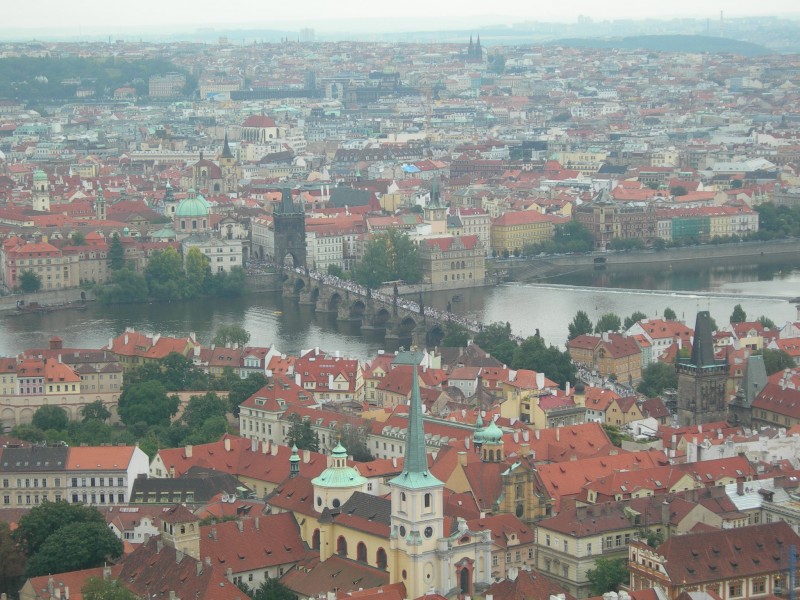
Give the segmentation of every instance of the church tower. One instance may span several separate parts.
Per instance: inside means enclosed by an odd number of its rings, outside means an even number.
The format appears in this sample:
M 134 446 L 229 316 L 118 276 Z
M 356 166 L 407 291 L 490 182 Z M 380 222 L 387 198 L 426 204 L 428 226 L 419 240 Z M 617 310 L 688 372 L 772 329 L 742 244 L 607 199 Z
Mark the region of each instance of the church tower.
M 483 431 L 483 442 L 480 450 L 482 462 L 502 462 L 504 459 L 503 442 L 502 438 L 503 434 L 502 430 L 492 421 Z
M 183 505 L 177 504 L 162 513 L 160 530 L 162 540 L 165 546 L 169 546 L 200 561 L 200 519 Z
M 222 172 L 223 186 L 224 193 L 237 193 L 239 181 L 241 177 L 241 171 L 237 160 L 230 148 L 227 131 L 225 134 L 223 149 L 218 161 Z
M 47 174 L 43 171 L 38 169 L 34 171 L 33 177 L 32 206 L 33 210 L 40 212 L 50 212 L 50 197 L 49 180 Z
M 103 221 L 107 220 L 107 209 L 104 197 L 104 193 L 102 187 L 98 186 L 97 196 L 95 202 L 95 219 Z
M 728 368 L 725 360 L 716 360 L 714 353 L 710 312 L 701 311 L 697 314 L 691 358 L 678 361 L 678 394 L 677 401 L 679 426 L 689 426 L 718 421 L 726 421 L 727 417 L 726 395 L 725 390 Z
M 418 375 L 418 366 L 422 359 L 422 352 L 402 352 L 395 359 L 394 364 L 413 365 L 412 390 L 403 471 L 389 482 L 391 490 L 391 521 L 390 544 L 392 554 L 391 583 L 404 582 L 409 598 L 418 598 L 432 589 L 440 593 L 448 591 L 441 589 L 441 560 L 437 555 L 438 541 L 444 537 L 443 496 L 443 483 L 431 474 L 428 469 Z

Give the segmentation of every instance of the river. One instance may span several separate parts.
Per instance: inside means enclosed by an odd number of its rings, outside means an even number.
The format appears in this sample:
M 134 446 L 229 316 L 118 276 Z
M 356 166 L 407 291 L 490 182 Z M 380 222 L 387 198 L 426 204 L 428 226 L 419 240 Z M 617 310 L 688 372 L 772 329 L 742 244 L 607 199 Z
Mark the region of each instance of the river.
M 668 306 L 692 326 L 697 310 L 710 310 L 719 324 L 726 322 L 735 305 L 740 302 L 751 319 L 765 314 L 779 325 L 798 318 L 797 309 L 789 300 L 800 296 L 800 263 L 799 259 L 767 266 L 711 267 L 678 272 L 651 267 L 647 270 L 597 271 L 586 269 L 530 283 L 509 283 L 497 287 L 423 294 L 425 304 L 444 309 L 450 301 L 454 312 L 470 315 L 484 322 L 509 321 L 516 333 L 527 337 L 538 329 L 547 342 L 562 346 L 566 338 L 568 325 L 578 310 L 585 310 L 593 321 L 605 312 L 614 312 L 623 318 L 637 310 L 652 316 L 661 315 Z M 385 345 L 381 337 L 363 337 L 350 324 L 338 324 L 330 315 L 320 315 L 281 297 L 281 293 L 260 293 L 229 300 L 109 306 L 91 303 L 86 311 L 65 310 L 42 314 L 11 315 L 0 318 L 0 356 L 14 355 L 24 349 L 45 346 L 52 335 L 61 336 L 65 347 L 99 348 L 127 327 L 170 335 L 184 335 L 193 331 L 201 343 L 209 344 L 217 325 L 232 323 L 240 324 L 251 333 L 251 344 L 274 347 L 288 354 L 316 346 L 362 359 L 372 356 Z M 453 301 L 454 294 L 459 294 L 461 301 Z

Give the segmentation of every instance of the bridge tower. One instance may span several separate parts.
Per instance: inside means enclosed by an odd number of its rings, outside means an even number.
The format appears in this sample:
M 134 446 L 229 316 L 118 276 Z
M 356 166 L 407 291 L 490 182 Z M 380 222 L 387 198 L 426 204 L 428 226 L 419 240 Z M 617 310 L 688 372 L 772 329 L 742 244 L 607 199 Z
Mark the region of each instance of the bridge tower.
M 307 264 L 305 233 L 305 217 L 302 199 L 294 203 L 290 188 L 283 188 L 281 203 L 273 211 L 274 224 L 274 252 L 275 262 L 278 267 L 283 267 L 287 254 L 292 257 L 295 267 L 305 268 Z

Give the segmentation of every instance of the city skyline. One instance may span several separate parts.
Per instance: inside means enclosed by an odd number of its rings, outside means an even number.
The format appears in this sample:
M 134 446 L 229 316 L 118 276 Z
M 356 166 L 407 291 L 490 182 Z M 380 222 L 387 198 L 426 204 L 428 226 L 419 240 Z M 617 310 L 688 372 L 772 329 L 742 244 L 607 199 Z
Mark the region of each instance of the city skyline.
M 52 33 L 75 35 L 96 34 L 101 32 L 139 34 L 187 31 L 198 28 L 227 29 L 286 29 L 312 27 L 321 31 L 362 32 L 367 31 L 384 32 L 436 30 L 463 27 L 499 26 L 530 22 L 575 22 L 579 16 L 599 21 L 634 19 L 664 19 L 687 18 L 718 20 L 762 16 L 796 18 L 800 15 L 794 3 L 784 0 L 772 2 L 767 12 L 761 5 L 738 0 L 715 6 L 680 0 L 668 4 L 634 5 L 617 1 L 601 4 L 581 0 L 570 4 L 568 9 L 555 6 L 540 10 L 518 1 L 506 3 L 500 11 L 487 12 L 485 5 L 465 6 L 452 0 L 444 0 L 432 6 L 419 0 L 408 0 L 402 8 L 386 3 L 369 3 L 359 0 L 342 5 L 332 5 L 321 0 L 311 0 L 301 5 L 264 5 L 255 7 L 240 0 L 232 0 L 225 4 L 225 13 L 219 13 L 219 4 L 201 0 L 194 3 L 190 12 L 182 5 L 144 0 L 134 5 L 117 5 L 112 14 L 100 0 L 87 0 L 80 11 L 54 0 L 44 0 L 35 13 L 17 4 L 6 13 L 0 36 L 46 35 Z

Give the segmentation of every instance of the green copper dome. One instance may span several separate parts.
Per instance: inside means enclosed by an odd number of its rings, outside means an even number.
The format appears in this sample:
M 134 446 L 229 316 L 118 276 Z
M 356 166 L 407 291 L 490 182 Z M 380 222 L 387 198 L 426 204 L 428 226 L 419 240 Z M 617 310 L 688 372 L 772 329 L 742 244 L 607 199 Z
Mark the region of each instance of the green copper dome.
M 293 446 L 291 450 L 292 452 L 290 458 L 289 457 L 290 462 L 300 462 L 300 458 L 298 453 L 298 449 L 296 445 L 293 445 Z
M 179 203 L 175 213 L 177 217 L 207 217 L 209 214 L 209 204 L 201 194 L 196 194 L 190 192 L 192 195 Z
M 347 466 L 346 462 L 347 458 L 347 451 L 339 442 L 332 452 L 331 456 L 332 458 L 331 465 L 327 468 L 317 477 L 312 480 L 312 484 L 317 487 L 328 488 L 337 488 L 335 489 L 362 487 L 367 483 L 367 479 L 360 474 L 354 467 Z
M 503 433 L 501 429 L 493 421 L 484 429 L 483 433 L 484 443 L 489 444 L 502 444 L 502 437 Z
M 40 169 L 36 169 L 33 173 L 33 180 L 36 181 L 47 181 L 48 177 L 46 173 Z

